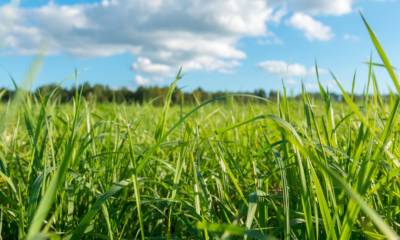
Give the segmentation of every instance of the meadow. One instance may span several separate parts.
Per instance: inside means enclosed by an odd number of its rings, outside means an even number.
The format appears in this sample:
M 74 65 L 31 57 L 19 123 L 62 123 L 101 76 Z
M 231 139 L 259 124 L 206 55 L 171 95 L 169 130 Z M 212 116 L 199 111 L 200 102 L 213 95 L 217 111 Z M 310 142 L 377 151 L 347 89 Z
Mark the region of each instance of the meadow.
M 248 95 L 229 95 L 192 105 L 170 105 L 171 97 L 181 76 L 179 72 L 166 95 L 163 108 L 149 104 L 101 104 L 83 99 L 78 91 L 70 104 L 61 104 L 53 100 L 53 94 L 32 98 L 28 92 L 18 91 L 13 100 L 1 106 L 0 135 L 0 235 L 3 239 L 244 239 L 398 239 L 400 228 L 400 153 L 399 100 L 400 86 L 396 73 L 371 29 L 366 25 L 383 64 L 369 63 L 370 70 L 364 99 L 355 101 L 352 91 L 346 91 L 337 80 L 344 102 L 334 102 L 325 88 L 320 84 L 320 99 L 314 99 L 304 90 L 300 101 L 288 98 L 284 89 L 275 100 Z M 386 67 L 396 89 L 388 98 L 383 99 L 378 90 L 378 83 L 372 70 L 377 67 Z M 235 101 L 235 96 L 253 99 L 249 103 L 241 104 Z

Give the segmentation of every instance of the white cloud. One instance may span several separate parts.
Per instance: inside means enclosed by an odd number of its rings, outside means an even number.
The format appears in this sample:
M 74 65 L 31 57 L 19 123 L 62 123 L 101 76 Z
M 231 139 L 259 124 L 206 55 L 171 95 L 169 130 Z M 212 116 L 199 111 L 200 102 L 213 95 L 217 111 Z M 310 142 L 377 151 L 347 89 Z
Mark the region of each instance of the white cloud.
M 270 21 L 278 24 L 280 23 L 282 18 L 286 15 L 287 15 L 287 9 L 285 8 L 277 8 L 277 10 L 271 15 L 270 20 Z
M 304 66 L 300 64 L 296 63 L 291 64 L 284 61 L 274 60 L 270 60 L 262 62 L 258 63 L 258 67 L 259 67 L 268 73 L 287 77 L 303 77 L 307 76 L 308 72 L 307 68 Z
M 316 20 L 310 16 L 306 14 L 299 12 L 295 12 L 288 21 L 287 24 L 303 32 L 306 38 L 311 41 L 316 40 L 323 41 L 327 41 L 333 38 L 334 34 L 332 33 L 331 28 Z
M 299 11 L 308 13 L 314 15 L 341 15 L 349 13 L 352 11 L 352 6 L 355 0 L 287 0 L 285 4 L 294 11 Z
M 141 57 L 139 57 L 136 62 L 132 65 L 132 67 L 135 71 L 148 73 L 153 74 L 163 75 L 167 75 L 171 74 L 171 70 L 173 70 L 167 65 L 161 64 L 157 64 L 153 63 L 150 59 Z
M 325 25 L 321 22 L 315 20 L 312 16 L 322 15 L 326 16 L 327 15 L 340 16 L 351 12 L 355 0 L 287 0 L 283 1 L 279 0 L 270 0 L 268 1 L 273 7 L 284 9 L 282 12 L 286 13 L 290 12 L 294 13 L 287 22 L 291 26 L 304 32 L 305 36 L 311 41 L 316 40 L 323 41 L 327 41 L 333 38 L 334 35 L 330 27 Z
M 334 36 L 330 28 L 317 21 L 310 16 L 319 14 L 340 15 L 351 11 L 353 0 L 287 0 L 285 4 L 278 0 L 215 0 L 211 1 L 195 0 L 103 0 L 98 3 L 88 3 L 65 5 L 59 5 L 52 1 L 43 6 L 31 8 L 19 8 L 11 4 L 0 6 L 0 45 L 2 54 L 34 54 L 45 46 L 48 54 L 68 54 L 85 57 L 111 56 L 124 53 L 132 54 L 137 60 L 131 67 L 139 77 L 138 82 L 152 81 L 171 76 L 181 67 L 186 71 L 208 71 L 233 72 L 246 57 L 246 53 L 239 47 L 239 41 L 246 37 L 256 37 L 263 44 L 282 44 L 281 40 L 266 28 L 269 23 L 279 24 L 288 13 L 297 11 L 305 13 L 295 13 L 288 21 L 291 26 L 303 31 L 309 40 L 329 40 Z
M 138 59 L 133 65 L 133 69 L 139 74 L 149 74 L 165 76 L 174 74 L 181 66 L 186 70 L 199 70 L 229 72 L 236 68 L 246 56 L 245 52 L 238 48 L 237 43 L 242 37 L 260 37 L 268 33 L 266 25 L 270 21 L 279 21 L 283 13 L 274 11 L 265 0 L 217 0 L 211 1 L 193 0 L 189 1 L 171 0 L 104 0 L 99 3 L 92 3 L 68 5 L 58 5 L 53 2 L 43 6 L 34 8 L 20 8 L 4 5 L 0 7 L 0 22 L 13 21 L 12 28 L 0 27 L 0 38 L 6 48 L 1 53 L 20 54 L 34 54 L 45 45 L 48 54 L 68 54 L 86 57 L 109 56 L 126 53 L 131 53 Z
M 297 63 L 289 63 L 284 61 L 278 60 L 268 60 L 266 61 L 260 62 L 257 66 L 266 72 L 270 74 L 276 75 L 289 79 L 293 82 L 293 78 L 303 78 L 314 75 L 315 73 L 315 67 L 307 67 L 301 64 Z M 327 72 L 324 68 L 319 68 L 318 70 L 321 75 L 326 73 Z

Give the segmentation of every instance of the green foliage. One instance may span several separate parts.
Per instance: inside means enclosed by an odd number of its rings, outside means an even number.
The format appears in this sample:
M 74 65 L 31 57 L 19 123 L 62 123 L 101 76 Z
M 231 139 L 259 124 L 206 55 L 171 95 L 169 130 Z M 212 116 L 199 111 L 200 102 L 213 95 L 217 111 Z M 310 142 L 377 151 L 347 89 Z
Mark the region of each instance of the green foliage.
M 39 94 L 31 94 L 22 88 L 17 88 L 12 102 L 1 105 L 2 119 L 0 126 L 0 238 L 5 239 L 152 239 L 340 239 L 397 239 L 400 231 L 400 131 L 398 113 L 400 102 L 398 95 L 393 94 L 383 102 L 373 70 L 378 65 L 371 60 L 368 84 L 373 85 L 373 96 L 367 92 L 356 101 L 353 89 L 349 95 L 332 73 L 342 92 L 344 102 L 335 102 L 332 94 L 320 84 L 320 96 L 312 95 L 304 90 L 298 98 L 288 98 L 285 90 L 267 99 L 264 91 L 255 95 L 226 93 L 211 97 L 199 90 L 193 91 L 193 102 L 177 106 L 171 104 L 180 102 L 176 85 L 181 77 L 180 72 L 173 83 L 155 99 L 146 95 L 144 87 L 135 91 L 142 105 L 128 104 L 109 97 L 101 86 L 94 87 L 95 96 L 104 96 L 105 101 L 88 97 L 87 87 L 80 87 L 67 94 L 71 104 L 60 104 L 60 98 L 65 92 L 57 87 L 39 90 Z M 397 87 L 397 77 L 386 56 L 370 27 L 366 25 L 387 71 Z M 156 101 L 163 103 L 163 108 L 151 103 Z
M 348 95 L 349 105 L 316 100 L 304 93 L 304 101 L 292 100 L 281 102 L 279 110 L 274 102 L 256 103 L 244 105 L 221 105 L 216 99 L 197 106 L 172 106 L 168 109 L 150 105 L 101 104 L 77 98 L 73 106 L 53 104 L 51 96 L 17 112 L 14 121 L 6 125 L 0 147 L 3 164 L 0 172 L 1 226 L 2 238 L 51 238 L 57 236 L 68 238 L 111 238 L 115 239 L 145 237 L 184 238 L 188 236 L 199 238 L 233 238 L 241 236 L 248 238 L 293 238 L 334 239 L 394 237 L 399 228 L 400 199 L 399 163 L 397 112 L 399 101 L 382 105 L 380 113 L 359 111 Z
M 131 90 L 125 87 L 118 89 L 111 89 L 110 87 L 98 84 L 93 85 L 84 82 L 84 84 L 68 89 L 52 84 L 42 86 L 29 93 L 31 99 L 40 98 L 53 94 L 52 101 L 58 103 L 68 103 L 72 101 L 77 91 L 82 93 L 82 98 L 90 102 L 107 103 L 128 103 L 145 104 L 150 103 L 156 106 L 163 106 L 166 104 L 165 97 L 169 92 L 169 87 L 148 86 L 148 87 L 140 86 L 134 90 Z M 211 99 L 218 98 L 235 93 L 229 92 L 208 92 L 200 88 L 198 88 L 190 92 L 185 92 L 175 87 L 171 94 L 170 103 L 174 105 L 191 105 Z M 11 101 L 15 96 L 16 91 L 3 88 L 0 88 L 0 100 L 4 103 Z M 264 98 L 268 96 L 263 89 L 259 89 L 252 92 L 243 92 L 240 94 L 250 94 Z M 235 102 L 248 103 L 249 99 L 245 97 L 237 97 Z M 273 91 L 270 93 L 271 99 L 277 93 Z

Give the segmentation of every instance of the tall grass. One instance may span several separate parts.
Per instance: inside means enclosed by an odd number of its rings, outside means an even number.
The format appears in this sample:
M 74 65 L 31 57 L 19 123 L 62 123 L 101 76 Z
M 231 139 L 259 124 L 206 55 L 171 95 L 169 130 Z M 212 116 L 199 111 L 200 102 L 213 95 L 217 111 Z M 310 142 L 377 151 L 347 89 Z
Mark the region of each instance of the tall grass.
M 241 238 L 250 239 L 348 239 L 360 238 L 381 239 L 397 239 L 400 228 L 400 184 L 398 94 L 393 94 L 388 103 L 382 100 L 373 70 L 376 65 L 371 61 L 368 83 L 374 86 L 373 96 L 366 91 L 362 102 L 355 102 L 352 94 L 347 93 L 337 78 L 332 74 L 342 92 L 345 103 L 332 102 L 328 91 L 320 84 L 321 100 L 312 99 L 304 88 L 301 101 L 288 99 L 285 89 L 276 102 L 266 101 L 240 105 L 232 101 L 218 102 L 223 98 L 210 100 L 195 106 L 169 106 L 172 93 L 181 76 L 180 71 L 167 94 L 164 108 L 160 108 L 150 105 L 99 104 L 85 101 L 79 91 L 70 105 L 60 105 L 52 101 L 52 94 L 34 99 L 21 91 L 13 102 L 2 107 L 0 154 L 0 236 L 4 239 L 44 239 L 48 238 L 87 239 L 99 238 L 110 239 L 157 238 L 175 239 L 188 238 L 221 239 Z M 397 90 L 400 91 L 397 76 L 372 30 L 365 21 L 369 34 Z M 316 64 L 316 75 L 319 83 L 318 68 Z

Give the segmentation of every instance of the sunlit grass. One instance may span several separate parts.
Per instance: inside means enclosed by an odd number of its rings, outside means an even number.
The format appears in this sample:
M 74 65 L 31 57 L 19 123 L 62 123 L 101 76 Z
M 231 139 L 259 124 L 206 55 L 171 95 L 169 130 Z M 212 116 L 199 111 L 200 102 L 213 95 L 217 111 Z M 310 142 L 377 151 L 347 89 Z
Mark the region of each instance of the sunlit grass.
M 52 101 L 52 94 L 38 98 L 29 97 L 29 93 L 20 92 L 12 102 L 2 107 L 0 158 L 0 235 L 5 239 L 25 238 L 30 239 L 57 238 L 76 239 L 191 238 L 214 239 L 246 238 L 311 239 L 352 239 L 357 238 L 396 239 L 400 228 L 400 182 L 399 121 L 398 117 L 399 99 L 397 93 L 385 102 L 381 99 L 373 72 L 374 65 L 371 60 L 368 82 L 375 86 L 372 96 L 366 93 L 362 102 L 355 102 L 336 77 L 332 74 L 342 92 L 344 103 L 332 102 L 328 91 L 320 85 L 321 100 L 314 100 L 304 89 L 301 100 L 288 99 L 284 90 L 275 103 L 268 100 L 245 104 L 236 104 L 234 100 L 219 101 L 235 95 L 210 100 L 195 106 L 170 106 L 170 98 L 177 82 L 181 77 L 180 72 L 169 89 L 163 108 L 150 105 L 100 104 L 84 101 L 78 91 L 70 105 L 59 105 Z M 397 76 L 372 30 L 367 26 L 374 44 L 396 88 L 398 84 Z

